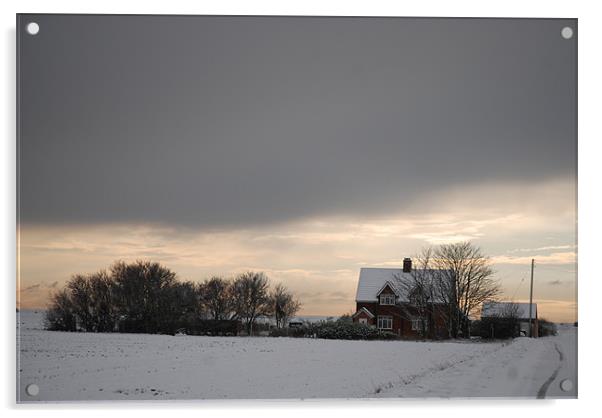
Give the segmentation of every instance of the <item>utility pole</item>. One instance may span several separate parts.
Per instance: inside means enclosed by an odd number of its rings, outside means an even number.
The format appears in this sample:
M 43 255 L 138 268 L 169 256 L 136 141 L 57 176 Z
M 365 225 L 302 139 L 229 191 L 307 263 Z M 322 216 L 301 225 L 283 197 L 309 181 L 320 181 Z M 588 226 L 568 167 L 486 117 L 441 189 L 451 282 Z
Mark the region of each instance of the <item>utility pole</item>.
M 531 267 L 531 273 L 530 290 L 529 311 L 529 337 L 532 338 L 533 336 L 532 329 L 533 331 L 532 322 L 532 314 L 533 292 L 533 284 L 534 268 L 534 264 L 535 260 L 533 259 L 532 258 Z

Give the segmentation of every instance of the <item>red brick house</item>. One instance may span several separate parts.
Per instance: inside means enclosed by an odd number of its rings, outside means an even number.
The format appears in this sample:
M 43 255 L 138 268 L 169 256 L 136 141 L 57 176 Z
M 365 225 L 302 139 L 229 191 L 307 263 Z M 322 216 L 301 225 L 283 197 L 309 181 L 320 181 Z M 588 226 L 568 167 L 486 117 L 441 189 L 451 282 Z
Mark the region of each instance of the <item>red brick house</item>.
M 411 292 L 416 272 L 412 268 L 411 259 L 405 258 L 403 264 L 403 268 L 361 268 L 356 295 L 356 312 L 351 316 L 354 322 L 366 324 L 387 331 L 395 333 L 402 337 L 411 338 L 421 338 L 425 327 L 426 337 L 433 338 L 446 338 L 449 334 L 445 326 L 444 316 L 448 305 L 434 301 L 429 301 L 427 310 L 423 307 L 418 309 L 416 303 L 412 303 L 413 298 Z M 434 278 L 437 271 L 433 270 L 428 272 L 421 271 L 421 274 L 427 274 L 431 271 Z M 439 280 L 441 275 L 436 275 Z

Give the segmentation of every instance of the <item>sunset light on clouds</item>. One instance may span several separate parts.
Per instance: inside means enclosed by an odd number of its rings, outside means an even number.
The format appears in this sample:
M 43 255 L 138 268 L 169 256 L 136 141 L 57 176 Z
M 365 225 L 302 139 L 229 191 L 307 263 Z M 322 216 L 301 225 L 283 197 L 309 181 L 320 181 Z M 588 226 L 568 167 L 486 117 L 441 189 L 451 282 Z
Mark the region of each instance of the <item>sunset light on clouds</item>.
M 20 93 L 18 303 L 25 308 L 43 308 L 51 295 L 73 275 L 107 268 L 117 260 L 149 259 L 163 263 L 184 280 L 200 281 L 212 275 L 231 276 L 246 270 L 264 271 L 273 282 L 282 282 L 300 297 L 303 315 L 339 315 L 352 312 L 360 267 L 396 267 L 426 246 L 470 240 L 491 258 L 505 300 L 527 300 L 530 259 L 536 259 L 534 295 L 542 316 L 558 321 L 576 321 L 576 65 L 576 43 L 558 36 L 564 23 L 556 20 L 450 19 L 290 19 L 199 17 L 192 19 L 132 19 L 114 16 L 103 18 L 103 37 L 91 30 L 60 38 L 62 54 L 47 56 L 43 38 L 30 39 L 20 55 L 23 82 Z
M 439 205 L 422 213 L 407 211 L 376 217 L 331 216 L 319 218 L 298 219 L 287 223 L 260 224 L 243 228 L 217 228 L 209 229 L 147 224 L 99 224 L 95 225 L 25 226 L 20 230 L 21 306 L 28 308 L 44 308 L 50 294 L 61 286 L 72 274 L 90 272 L 107 267 L 116 260 L 150 259 L 163 263 L 176 271 L 181 279 L 199 281 L 214 275 L 231 276 L 247 270 L 265 271 L 273 282 L 281 282 L 298 294 L 303 306 L 301 315 L 339 315 L 353 311 L 357 279 L 360 267 L 398 267 L 404 257 L 413 255 L 425 246 L 468 240 L 480 246 L 490 257 L 504 293 L 502 298 L 520 301 L 528 299 L 528 284 L 524 283 L 532 258 L 536 258 L 535 293 L 542 317 L 567 322 L 576 320 L 575 291 L 576 246 L 573 242 L 575 209 L 561 200 L 575 185 L 556 181 L 521 189 L 513 196 L 502 187 L 488 188 L 503 198 L 498 201 L 491 196 L 492 207 L 468 207 L 484 195 L 481 187 L 463 190 L 464 204 Z M 525 193 L 533 196 L 532 202 L 521 206 L 511 202 L 521 201 Z M 453 196 L 442 193 L 446 202 L 454 202 Z M 558 193 L 556 207 L 549 206 Z M 436 196 L 425 196 L 425 201 L 436 200 Z

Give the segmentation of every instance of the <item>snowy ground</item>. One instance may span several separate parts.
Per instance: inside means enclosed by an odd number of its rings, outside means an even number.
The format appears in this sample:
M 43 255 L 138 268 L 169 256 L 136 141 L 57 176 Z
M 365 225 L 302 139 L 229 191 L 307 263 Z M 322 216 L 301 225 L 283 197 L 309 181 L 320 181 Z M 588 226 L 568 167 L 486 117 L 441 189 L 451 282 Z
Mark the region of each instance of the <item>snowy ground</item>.
M 172 336 L 125 334 L 95 334 L 50 332 L 41 329 L 41 315 L 25 311 L 20 314 L 22 325 L 18 337 L 20 344 L 18 394 L 20 402 L 43 401 L 130 399 L 236 399 L 396 397 L 576 397 L 576 330 L 571 327 L 562 328 L 559 336 L 536 339 L 519 338 L 510 343 L 367 341 L 339 341 L 314 339 Z M 574 383 L 572 391 L 562 392 L 558 382 L 568 378 Z M 25 389 L 30 384 L 39 385 L 39 395 L 32 397 L 27 395 Z

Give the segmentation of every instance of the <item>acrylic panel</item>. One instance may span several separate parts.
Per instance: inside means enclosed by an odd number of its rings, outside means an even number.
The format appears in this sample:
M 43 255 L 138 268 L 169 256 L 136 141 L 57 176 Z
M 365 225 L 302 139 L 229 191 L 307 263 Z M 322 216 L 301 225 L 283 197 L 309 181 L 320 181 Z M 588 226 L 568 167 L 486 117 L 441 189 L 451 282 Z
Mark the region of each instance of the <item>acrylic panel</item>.
M 18 153 L 17 402 L 125 400 L 408 398 L 577 398 L 577 212 L 577 19 L 460 18 L 22 14 L 17 16 L 17 145 Z

